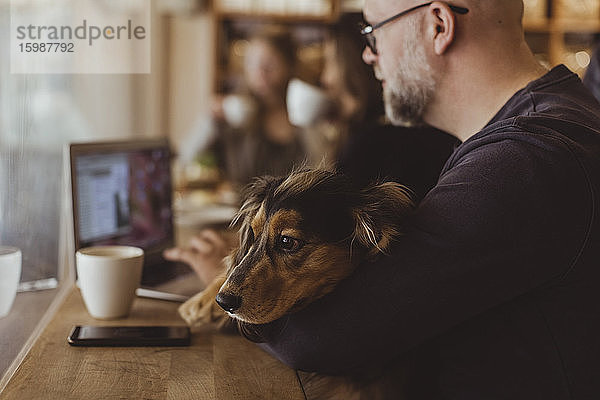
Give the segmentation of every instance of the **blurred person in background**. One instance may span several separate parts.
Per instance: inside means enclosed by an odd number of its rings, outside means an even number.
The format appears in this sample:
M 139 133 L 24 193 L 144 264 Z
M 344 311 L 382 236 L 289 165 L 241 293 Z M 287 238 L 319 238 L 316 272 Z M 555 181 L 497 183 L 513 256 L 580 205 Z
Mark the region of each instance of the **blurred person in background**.
M 263 28 L 251 37 L 246 49 L 243 66 L 243 87 L 236 94 L 218 97 L 213 104 L 211 118 L 200 118 L 189 138 L 183 145 L 181 151 L 182 158 L 188 162 L 200 153 L 210 151 L 215 155 L 217 164 L 225 180 L 237 186 L 242 186 L 248 183 L 253 177 L 263 175 L 280 175 L 288 173 L 293 166 L 303 161 L 306 152 L 299 136 L 299 130 L 291 125 L 288 118 L 286 103 L 286 96 L 288 84 L 293 75 L 296 63 L 296 46 L 289 31 L 280 27 L 268 26 Z
M 295 166 L 304 162 L 307 153 L 301 137 L 301 129 L 290 125 L 286 101 L 287 88 L 296 68 L 296 46 L 289 31 L 281 27 L 266 26 L 250 38 L 244 57 L 244 87 L 236 94 L 218 97 L 213 104 L 211 118 L 200 118 L 188 141 L 182 147 L 180 155 L 187 163 L 199 154 L 209 151 L 216 157 L 216 162 L 226 183 L 232 185 L 235 193 L 255 176 L 270 175 L 285 175 Z M 169 249 L 163 253 L 168 260 L 185 262 L 192 267 L 203 283 L 210 283 L 221 270 L 222 256 L 228 252 L 232 245 L 223 235 L 211 230 L 203 230 L 191 239 L 187 246 Z

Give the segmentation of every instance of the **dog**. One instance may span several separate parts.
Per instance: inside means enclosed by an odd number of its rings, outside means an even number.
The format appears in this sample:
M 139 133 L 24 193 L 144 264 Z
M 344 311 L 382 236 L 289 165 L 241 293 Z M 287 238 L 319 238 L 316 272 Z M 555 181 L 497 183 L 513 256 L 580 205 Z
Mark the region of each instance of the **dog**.
M 296 170 L 286 177 L 259 177 L 246 188 L 243 203 L 231 225 L 240 225 L 239 246 L 225 259 L 226 273 L 218 278 L 205 289 L 182 305 L 179 310 L 180 314 L 189 325 L 215 324 L 221 328 L 234 321 L 246 336 L 258 341 L 247 328 L 252 324 L 266 324 L 303 308 L 334 290 L 337 283 L 349 276 L 360 263 L 386 254 L 392 244 L 401 234 L 402 223 L 414 208 L 410 190 L 394 182 L 377 183 L 358 190 L 347 176 L 325 168 Z

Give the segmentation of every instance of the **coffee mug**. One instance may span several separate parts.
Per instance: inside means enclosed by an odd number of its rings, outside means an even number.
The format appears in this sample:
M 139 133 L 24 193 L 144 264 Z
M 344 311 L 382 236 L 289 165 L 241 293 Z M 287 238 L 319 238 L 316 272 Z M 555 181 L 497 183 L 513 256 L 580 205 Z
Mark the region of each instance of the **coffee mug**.
M 21 267 L 22 255 L 20 250 L 16 247 L 0 246 L 0 318 L 4 317 L 9 314 L 15 299 L 21 274 Z
M 125 317 L 129 314 L 135 295 L 135 291 L 140 285 L 144 254 L 142 249 L 130 246 L 97 246 L 95 247 L 83 248 L 76 252 L 76 264 L 79 284 L 84 302 L 90 315 L 97 319 L 113 319 Z
M 298 79 L 293 78 L 288 85 L 286 101 L 287 103 L 288 117 L 291 124 L 296 126 L 305 128 L 314 124 L 327 113 L 331 105 L 331 103 L 324 91 L 317 87 Z
M 247 96 L 237 95 L 227 95 L 222 102 L 222 106 L 225 119 L 229 125 L 235 128 L 242 128 L 251 122 L 255 115 L 257 107 L 253 100 Z

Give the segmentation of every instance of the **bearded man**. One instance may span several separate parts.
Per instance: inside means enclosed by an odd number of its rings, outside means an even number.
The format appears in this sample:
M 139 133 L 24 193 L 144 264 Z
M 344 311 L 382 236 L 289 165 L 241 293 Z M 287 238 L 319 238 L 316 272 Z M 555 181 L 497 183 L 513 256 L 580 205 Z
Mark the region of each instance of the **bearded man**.
M 600 107 L 575 74 L 562 65 L 549 71 L 538 64 L 525 42 L 522 23 L 523 5 L 522 0 L 468 0 L 436 1 L 423 4 L 414 0 L 365 0 L 364 17 L 368 25 L 361 30 L 368 42 L 362 58 L 372 65 L 383 86 L 387 115 L 393 123 L 414 125 L 424 122 L 451 133 L 463 142 L 447 162 L 436 187 L 427 194 L 389 256 L 362 266 L 330 294 L 301 311 L 268 325 L 256 326 L 266 349 L 294 368 L 322 373 L 343 374 L 409 357 L 404 399 L 599 399 L 600 395 Z

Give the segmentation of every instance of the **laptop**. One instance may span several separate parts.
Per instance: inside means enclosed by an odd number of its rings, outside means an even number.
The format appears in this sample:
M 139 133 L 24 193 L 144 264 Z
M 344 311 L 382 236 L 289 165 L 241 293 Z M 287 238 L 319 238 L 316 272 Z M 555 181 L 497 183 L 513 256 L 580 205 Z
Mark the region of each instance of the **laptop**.
M 74 143 L 69 146 L 70 168 L 75 250 L 85 247 L 103 245 L 129 245 L 142 248 L 145 252 L 141 289 L 136 292 L 140 296 L 176 301 L 184 301 L 201 289 L 200 281 L 187 265 L 167 261 L 162 256 L 162 251 L 175 245 L 172 201 L 171 156 L 169 144 L 166 139 L 141 139 L 133 141 Z

